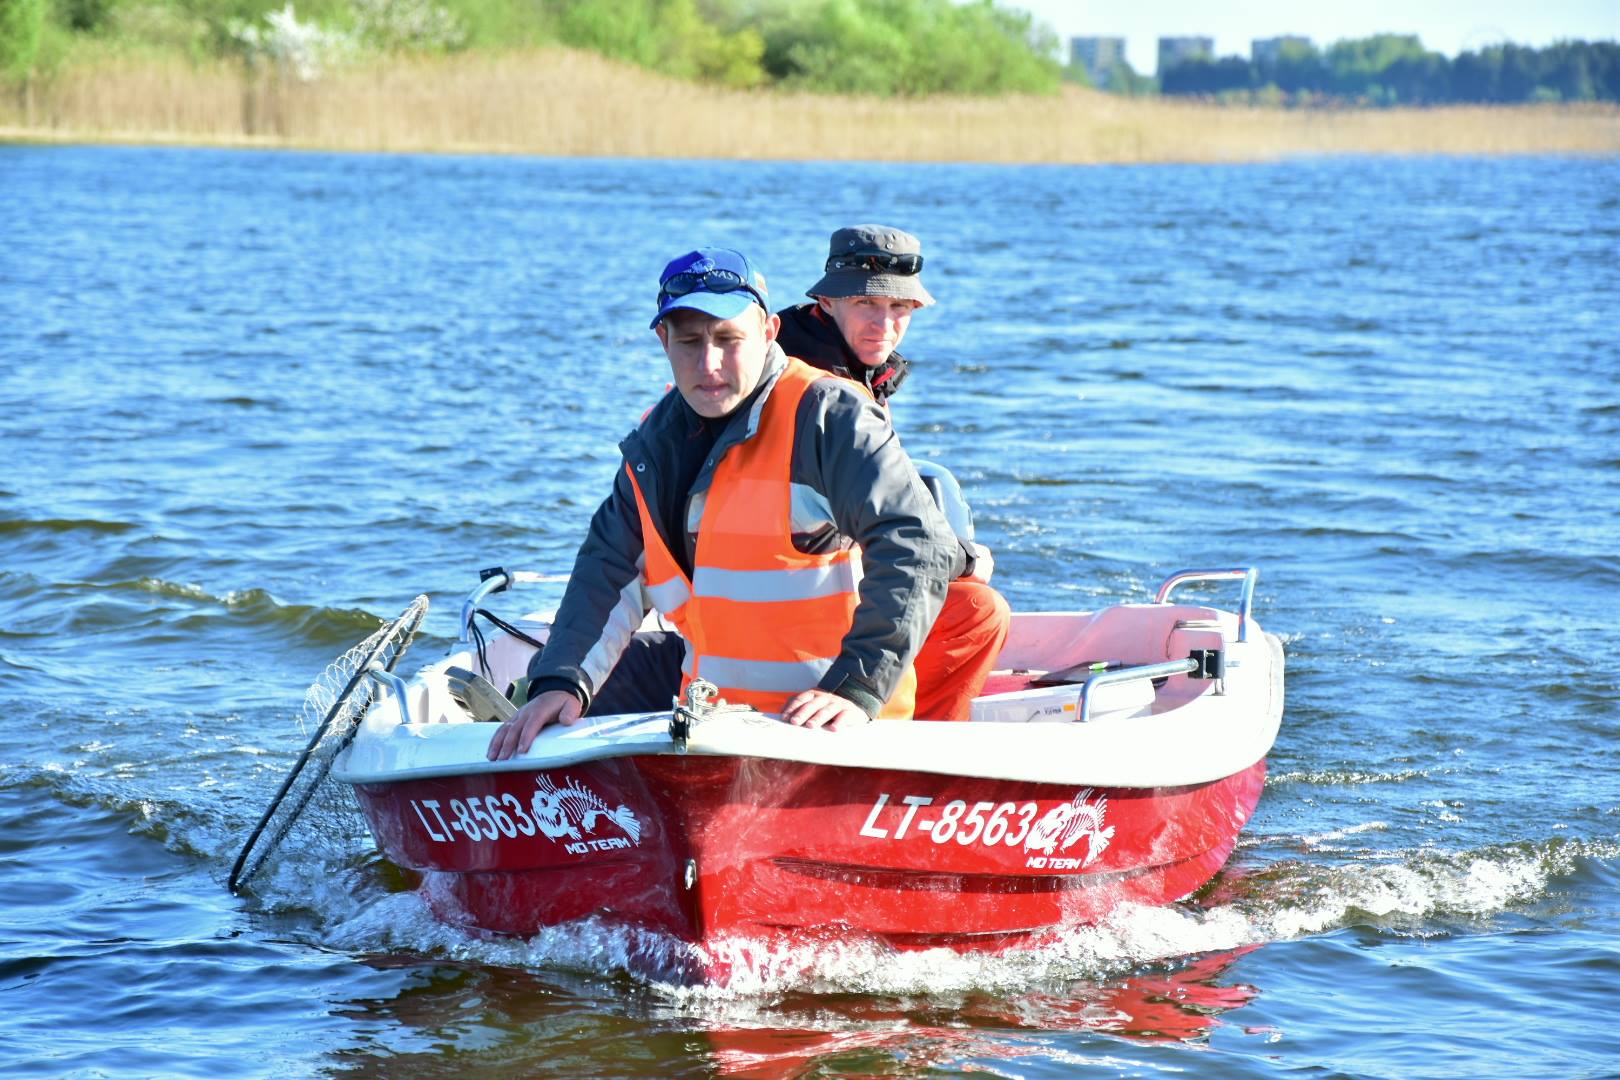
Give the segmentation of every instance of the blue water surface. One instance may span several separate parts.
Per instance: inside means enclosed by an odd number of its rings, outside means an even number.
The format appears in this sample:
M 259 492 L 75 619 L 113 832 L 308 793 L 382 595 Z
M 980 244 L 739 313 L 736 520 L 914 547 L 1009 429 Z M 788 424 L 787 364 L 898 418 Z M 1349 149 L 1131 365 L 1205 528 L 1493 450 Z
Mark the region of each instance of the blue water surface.
M 1616 159 L 1319 159 L 1260 165 L 1077 168 L 449 158 L 155 149 L 0 147 L 0 698 L 9 734 L 0 757 L 0 1069 L 7 1076 L 1076 1076 L 1611 1077 L 1620 1075 L 1613 997 L 1620 984 L 1620 171 Z M 860 951 L 820 958 L 812 974 L 721 991 L 675 990 L 626 973 L 633 941 L 589 925 L 523 942 L 482 942 L 436 924 L 385 865 L 363 858 L 306 887 L 238 900 L 222 886 L 239 845 L 299 747 L 298 703 L 325 663 L 423 591 L 435 600 L 415 660 L 442 650 L 478 568 L 498 564 L 562 573 L 617 463 L 616 442 L 665 386 L 668 368 L 647 326 L 662 262 L 699 243 L 746 249 L 785 304 L 816 279 L 831 229 L 873 219 L 921 235 L 936 306 L 916 316 L 904 349 L 918 363 L 894 410 L 906 447 L 957 472 L 997 559 L 996 582 L 1018 608 L 1078 609 L 1135 599 L 1185 565 L 1259 565 L 1258 619 L 1289 649 L 1288 708 L 1261 806 L 1229 868 L 1195 900 L 1076 931 L 1040 955 L 992 960 Z M 509 610 L 553 602 L 544 586 Z

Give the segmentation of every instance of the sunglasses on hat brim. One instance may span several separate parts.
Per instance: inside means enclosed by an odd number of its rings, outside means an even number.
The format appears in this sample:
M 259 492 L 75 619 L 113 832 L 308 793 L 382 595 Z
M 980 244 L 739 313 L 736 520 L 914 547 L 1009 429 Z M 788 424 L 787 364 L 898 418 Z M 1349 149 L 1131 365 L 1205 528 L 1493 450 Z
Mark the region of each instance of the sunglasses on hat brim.
M 757 289 L 746 281 L 742 276 L 730 270 L 713 269 L 702 273 L 683 272 L 672 275 L 661 283 L 659 298 L 660 306 L 665 300 L 685 296 L 694 292 L 727 293 L 742 290 L 747 291 L 764 308 L 768 309 L 767 302 Z
M 924 258 L 919 254 L 856 254 L 852 255 L 836 255 L 829 258 L 824 267 L 826 272 L 853 270 L 887 273 L 910 276 L 920 273 Z

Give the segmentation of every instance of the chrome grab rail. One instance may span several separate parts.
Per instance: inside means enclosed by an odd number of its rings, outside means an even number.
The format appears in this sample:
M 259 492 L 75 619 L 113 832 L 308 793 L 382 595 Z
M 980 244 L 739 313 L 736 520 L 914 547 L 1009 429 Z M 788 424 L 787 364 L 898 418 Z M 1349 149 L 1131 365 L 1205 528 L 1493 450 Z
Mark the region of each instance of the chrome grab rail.
M 460 615 L 458 645 L 470 647 L 472 619 L 477 606 L 488 596 L 505 590 L 516 584 L 530 584 L 557 580 L 557 576 L 531 571 L 510 571 L 498 567 L 480 572 L 482 579 L 463 602 Z
M 1243 580 L 1238 622 L 1237 642 L 1246 642 L 1258 572 L 1256 567 L 1240 568 L 1183 570 L 1172 575 L 1159 586 L 1153 602 L 1161 604 L 1167 603 L 1171 592 L 1177 587 L 1188 582 L 1199 581 Z
M 411 719 L 406 687 L 404 680 L 378 663 L 374 663 L 366 669 L 366 674 L 393 692 L 398 702 L 401 724 L 411 724 Z
M 1082 723 L 1089 722 L 1092 696 L 1091 692 L 1095 687 L 1164 677 L 1196 671 L 1200 665 L 1194 660 L 1190 658 L 1178 661 L 1173 661 L 1123 668 L 1090 676 L 1081 684 L 1077 710 L 1077 721 Z

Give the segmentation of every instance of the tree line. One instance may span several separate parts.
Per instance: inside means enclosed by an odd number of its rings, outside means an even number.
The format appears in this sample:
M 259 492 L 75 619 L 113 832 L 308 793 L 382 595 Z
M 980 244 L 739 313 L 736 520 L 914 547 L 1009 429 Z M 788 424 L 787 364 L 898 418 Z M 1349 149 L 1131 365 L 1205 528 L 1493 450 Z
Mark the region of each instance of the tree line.
M 1236 97 L 1300 104 L 1345 102 L 1383 106 L 1464 103 L 1513 104 L 1535 102 L 1620 101 L 1620 43 L 1567 41 L 1540 48 L 1503 44 L 1461 53 L 1455 59 L 1424 49 L 1418 36 L 1390 34 L 1336 42 L 1322 51 L 1305 42 L 1284 42 L 1274 58 L 1261 62 L 1236 56 L 1192 59 L 1174 65 L 1159 76 L 1161 94 Z
M 52 66 L 81 42 L 100 40 L 192 56 L 362 55 L 518 48 L 556 42 L 678 77 L 736 88 L 766 86 L 818 92 L 884 95 L 1054 93 L 1063 81 L 1056 36 L 1025 12 L 987 0 L 580 0 L 0 0 L 0 76 L 22 77 Z
M 1085 81 L 1083 71 L 1058 64 L 1059 41 L 1051 30 L 1002 0 L 342 0 L 0 0 L 0 82 L 26 80 L 49 72 L 82 46 L 100 44 L 187 57 L 240 57 L 251 65 L 270 60 L 302 77 L 347 60 L 377 55 L 511 49 L 551 43 L 587 50 L 677 78 L 742 89 L 764 87 L 815 92 L 880 95 L 1055 93 L 1064 79 Z M 1234 57 L 1187 60 L 1150 79 L 1119 65 L 1102 89 L 1129 94 L 1193 95 L 1272 104 L 1428 105 L 1455 102 L 1620 101 L 1620 43 L 1564 42 L 1541 49 L 1502 44 L 1449 58 L 1424 49 L 1416 35 L 1380 35 L 1317 48 L 1306 42 L 1287 42 L 1265 63 Z
M 559 41 L 674 75 L 742 87 L 765 85 L 818 92 L 883 95 L 1051 93 L 1061 84 L 1061 68 L 1053 58 L 1057 38 L 1023 12 L 983 0 L 962 4 L 944 0 L 543 0 L 555 16 Z

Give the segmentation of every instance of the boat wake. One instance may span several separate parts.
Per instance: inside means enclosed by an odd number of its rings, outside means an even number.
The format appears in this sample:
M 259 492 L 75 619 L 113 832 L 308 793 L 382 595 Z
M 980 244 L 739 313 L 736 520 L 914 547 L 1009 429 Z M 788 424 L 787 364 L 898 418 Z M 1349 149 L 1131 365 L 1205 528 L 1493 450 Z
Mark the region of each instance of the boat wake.
M 318 912 L 322 945 L 356 952 L 407 952 L 487 965 L 634 978 L 685 1006 L 702 1007 L 798 994 L 916 995 L 1034 992 L 1081 981 L 1120 979 L 1147 966 L 1178 967 L 1194 956 L 1243 952 L 1260 945 L 1362 927 L 1414 937 L 1487 928 L 1495 918 L 1535 907 L 1588 865 L 1620 861 L 1620 843 L 1559 838 L 1452 853 L 1417 851 L 1376 864 L 1330 866 L 1305 862 L 1280 862 L 1248 871 L 1232 867 L 1194 900 L 1167 906 L 1124 905 L 1101 923 L 1057 929 L 1040 946 L 1001 954 L 962 954 L 944 949 L 899 952 L 876 941 L 831 936 L 788 943 L 742 938 L 721 939 L 709 952 L 671 938 L 589 918 L 553 927 L 527 939 L 482 936 L 440 923 L 415 891 L 392 891 L 376 877 L 381 864 L 335 874 L 280 872 L 260 891 L 263 901 L 275 907 L 277 895 Z M 722 981 L 692 984 L 696 970 L 727 972 Z
M 1351 926 L 1363 926 L 1413 936 L 1439 935 L 1482 925 L 1503 914 L 1527 909 L 1557 892 L 1561 883 L 1578 875 L 1584 865 L 1620 860 L 1620 842 L 1556 837 L 1545 841 L 1523 841 L 1459 851 L 1376 852 L 1335 866 L 1303 861 L 1277 862 L 1258 872 L 1215 883 L 1206 898 L 1235 894 L 1229 903 L 1253 927 L 1254 941 L 1289 940 Z

